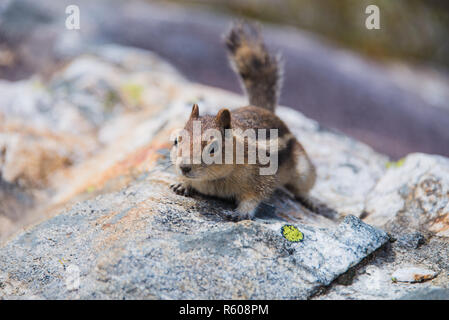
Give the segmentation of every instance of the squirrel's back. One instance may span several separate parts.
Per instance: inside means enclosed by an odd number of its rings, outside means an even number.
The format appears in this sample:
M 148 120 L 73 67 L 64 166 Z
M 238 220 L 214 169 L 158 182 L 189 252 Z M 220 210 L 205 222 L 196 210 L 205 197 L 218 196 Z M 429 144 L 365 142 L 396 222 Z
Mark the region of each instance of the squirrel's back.
M 253 218 L 260 203 L 271 196 L 276 188 L 283 186 L 299 199 L 305 198 L 315 181 L 315 169 L 304 149 L 282 120 L 273 113 L 277 104 L 281 83 L 279 60 L 269 54 L 258 31 L 248 25 L 241 25 L 234 25 L 226 37 L 226 43 L 230 56 L 230 60 L 236 72 L 240 75 L 243 86 L 249 98 L 250 106 L 238 108 L 231 111 L 225 108 L 219 110 L 217 114 L 200 116 L 199 108 L 195 103 L 185 127 L 188 138 L 179 137 L 175 139 L 171 154 L 181 181 L 170 186 L 177 194 L 188 195 L 195 191 L 207 195 L 233 199 L 238 203 L 236 210 L 228 215 L 230 219 L 237 220 Z M 222 133 L 219 137 L 210 136 L 205 141 L 201 141 L 200 148 L 194 149 L 193 124 L 200 121 L 202 130 L 215 129 Z M 217 156 L 219 161 L 210 163 L 203 160 L 198 163 L 190 161 L 195 154 L 202 155 Z M 228 146 L 225 140 L 227 129 L 231 129 L 234 144 Z M 225 156 L 230 146 L 234 161 L 227 164 Z M 245 161 L 237 162 L 237 151 L 243 149 Z M 249 163 L 249 156 L 258 154 L 255 162 Z M 261 161 L 261 155 L 270 157 L 268 163 Z M 246 133 L 247 129 L 255 130 L 257 134 L 251 135 L 252 130 Z M 250 150 L 256 151 L 252 146 L 257 146 L 257 151 L 250 154 Z M 192 151 L 184 154 L 184 150 Z
M 227 49 L 228 47 L 230 61 L 234 69 L 239 75 L 243 86 L 248 96 L 250 105 L 260 107 L 274 112 L 276 106 L 278 102 L 279 93 L 281 88 L 281 72 L 279 59 L 270 55 L 265 46 L 259 32 L 255 27 L 245 24 L 234 24 L 225 38 Z

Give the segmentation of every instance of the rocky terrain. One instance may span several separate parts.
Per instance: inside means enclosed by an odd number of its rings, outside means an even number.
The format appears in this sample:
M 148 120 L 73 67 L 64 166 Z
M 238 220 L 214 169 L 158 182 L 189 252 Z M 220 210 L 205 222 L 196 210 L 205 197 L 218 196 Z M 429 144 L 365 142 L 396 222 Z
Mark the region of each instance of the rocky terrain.
M 261 206 L 253 221 L 230 222 L 225 217 L 227 212 L 234 210 L 234 204 L 198 195 L 189 198 L 177 195 L 168 188 L 176 179 L 168 155 L 171 132 L 184 124 L 193 103 L 199 103 L 201 113 L 212 113 L 223 107 L 235 108 L 246 103 L 245 97 L 225 90 L 193 82 L 155 53 L 133 47 L 92 42 L 80 44 L 67 60 L 44 73 L 35 74 L 18 81 L 0 81 L 0 283 L 0 299 L 230 299 L 449 299 L 449 158 L 416 152 L 396 161 L 341 133 L 327 129 L 294 109 L 281 106 L 277 112 L 303 144 L 317 168 L 317 182 L 310 195 L 317 204 L 316 213 L 306 209 L 285 190 L 280 190 Z M 293 238 L 284 232 L 286 226 L 294 230 L 299 238 Z
M 244 97 L 188 81 L 171 66 L 150 52 L 118 46 L 99 46 L 81 55 L 46 79 L 35 77 L 19 82 L 1 82 L 1 167 L 3 183 L 2 194 L 8 206 L 2 205 L 2 230 L 4 237 L 14 224 L 14 211 L 27 213 L 21 221 L 44 220 L 25 229 L 5 242 L 0 252 L 0 297 L 5 298 L 45 298 L 49 299 L 86 298 L 147 298 L 166 299 L 189 298 L 266 298 L 270 299 L 399 298 L 416 290 L 442 290 L 448 286 L 449 159 L 439 156 L 412 154 L 398 162 L 391 162 L 365 145 L 343 135 L 323 129 L 318 123 L 289 108 L 280 107 L 278 112 L 305 146 L 318 169 L 318 181 L 312 192 L 313 198 L 325 204 L 319 212 L 308 211 L 282 189 L 260 208 L 254 221 L 230 222 L 225 219 L 226 211 L 235 209 L 233 204 L 200 196 L 189 198 L 176 195 L 167 187 L 176 179 L 168 158 L 170 132 L 184 123 L 193 102 L 199 103 L 202 112 L 214 112 L 224 106 L 233 108 L 245 103 Z M 292 243 L 281 232 L 284 225 L 292 225 L 302 232 L 304 240 Z M 72 288 L 66 284 L 67 274 L 75 266 L 80 270 L 80 287 Z

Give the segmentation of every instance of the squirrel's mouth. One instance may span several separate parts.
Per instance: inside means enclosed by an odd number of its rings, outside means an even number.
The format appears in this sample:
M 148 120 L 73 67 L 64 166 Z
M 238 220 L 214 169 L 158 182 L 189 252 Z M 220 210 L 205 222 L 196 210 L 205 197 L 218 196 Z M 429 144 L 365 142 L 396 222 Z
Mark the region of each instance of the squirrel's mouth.
M 184 177 L 190 179 L 194 179 L 196 178 L 196 174 L 194 172 L 190 171 L 188 172 L 184 172 L 180 170 L 181 171 L 180 174 Z
M 181 173 L 182 177 L 189 180 L 203 180 L 204 178 L 200 173 L 196 172 L 190 172 L 186 173 Z

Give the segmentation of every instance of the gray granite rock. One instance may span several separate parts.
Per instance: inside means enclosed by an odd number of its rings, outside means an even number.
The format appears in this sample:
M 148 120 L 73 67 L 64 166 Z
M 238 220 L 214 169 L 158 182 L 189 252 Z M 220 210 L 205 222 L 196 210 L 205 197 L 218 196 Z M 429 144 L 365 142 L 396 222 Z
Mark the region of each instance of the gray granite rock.
M 405 247 L 397 240 L 384 246 L 381 250 L 377 251 L 374 255 L 345 274 L 344 281 L 335 281 L 323 291 L 312 298 L 317 299 L 352 299 L 356 300 L 369 299 L 374 300 L 395 299 L 399 299 L 409 293 L 419 290 L 425 291 L 434 288 L 438 288 L 445 289 L 449 288 L 449 265 L 447 257 L 449 256 L 449 239 L 442 237 L 431 237 L 417 248 L 409 247 Z M 392 275 L 397 271 L 412 266 L 432 270 L 432 274 L 438 273 L 435 278 L 424 282 L 414 283 L 396 282 L 392 280 Z
M 449 289 L 437 288 L 428 288 L 424 289 L 419 289 L 409 293 L 400 298 L 400 300 L 449 300 Z
M 271 219 L 264 218 L 236 223 L 223 220 L 223 211 L 232 210 L 232 205 L 217 200 L 197 198 L 193 199 L 176 195 L 167 187 L 173 174 L 160 171 L 154 173 L 118 192 L 100 196 L 93 200 L 78 204 L 50 220 L 33 227 L 8 243 L 0 251 L 0 298 L 25 298 L 36 297 L 50 299 L 83 298 L 94 299 L 98 298 L 219 299 L 306 299 L 383 245 L 388 239 L 386 233 L 364 223 L 354 216 L 347 216 L 337 227 L 321 228 L 300 223 L 293 224 L 305 235 L 302 242 L 290 242 L 281 235 L 281 227 L 287 223 L 278 217 L 278 208 Z M 76 290 L 66 285 L 67 275 L 66 268 L 79 268 L 80 284 Z
M 406 233 L 398 235 L 397 241 L 397 245 L 404 248 L 413 249 L 417 249 L 417 248 L 425 243 L 425 237 L 419 232 L 415 232 L 411 233 Z

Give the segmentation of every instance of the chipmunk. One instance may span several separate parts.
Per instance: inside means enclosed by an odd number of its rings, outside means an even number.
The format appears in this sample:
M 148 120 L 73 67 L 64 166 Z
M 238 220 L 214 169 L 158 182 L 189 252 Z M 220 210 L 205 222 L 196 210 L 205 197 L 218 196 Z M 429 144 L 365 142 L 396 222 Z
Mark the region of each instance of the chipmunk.
M 234 200 L 237 202 L 237 209 L 227 217 L 235 221 L 253 218 L 261 201 L 268 199 L 277 188 L 285 187 L 298 199 L 304 199 L 315 182 L 316 176 L 315 169 L 303 147 L 292 134 L 284 122 L 274 114 L 281 87 L 281 74 L 279 58 L 271 56 L 265 46 L 258 30 L 251 25 L 235 24 L 224 38 L 233 70 L 240 76 L 241 83 L 249 99 L 249 105 L 230 111 L 224 107 L 215 115 L 200 115 L 198 105 L 194 105 L 184 129 L 189 134 L 191 139 L 176 138 L 170 153 L 181 181 L 170 186 L 177 194 L 188 196 L 195 191 L 205 195 Z M 260 175 L 260 168 L 264 166 L 258 162 L 254 164 L 245 163 L 237 164 L 233 155 L 233 163 L 218 163 L 206 164 L 203 160 L 198 164 L 185 163 L 181 150 L 193 150 L 193 124 L 196 120 L 200 122 L 202 130 L 215 129 L 222 133 L 222 142 L 212 139 L 201 142 L 201 149 L 196 152 L 208 151 L 213 156 L 221 146 L 224 155 L 226 131 L 232 130 L 234 142 L 240 138 L 233 132 L 237 129 L 278 129 L 278 149 L 276 154 L 278 162 L 278 169 L 274 174 Z M 249 142 L 245 140 L 245 161 L 248 157 Z

